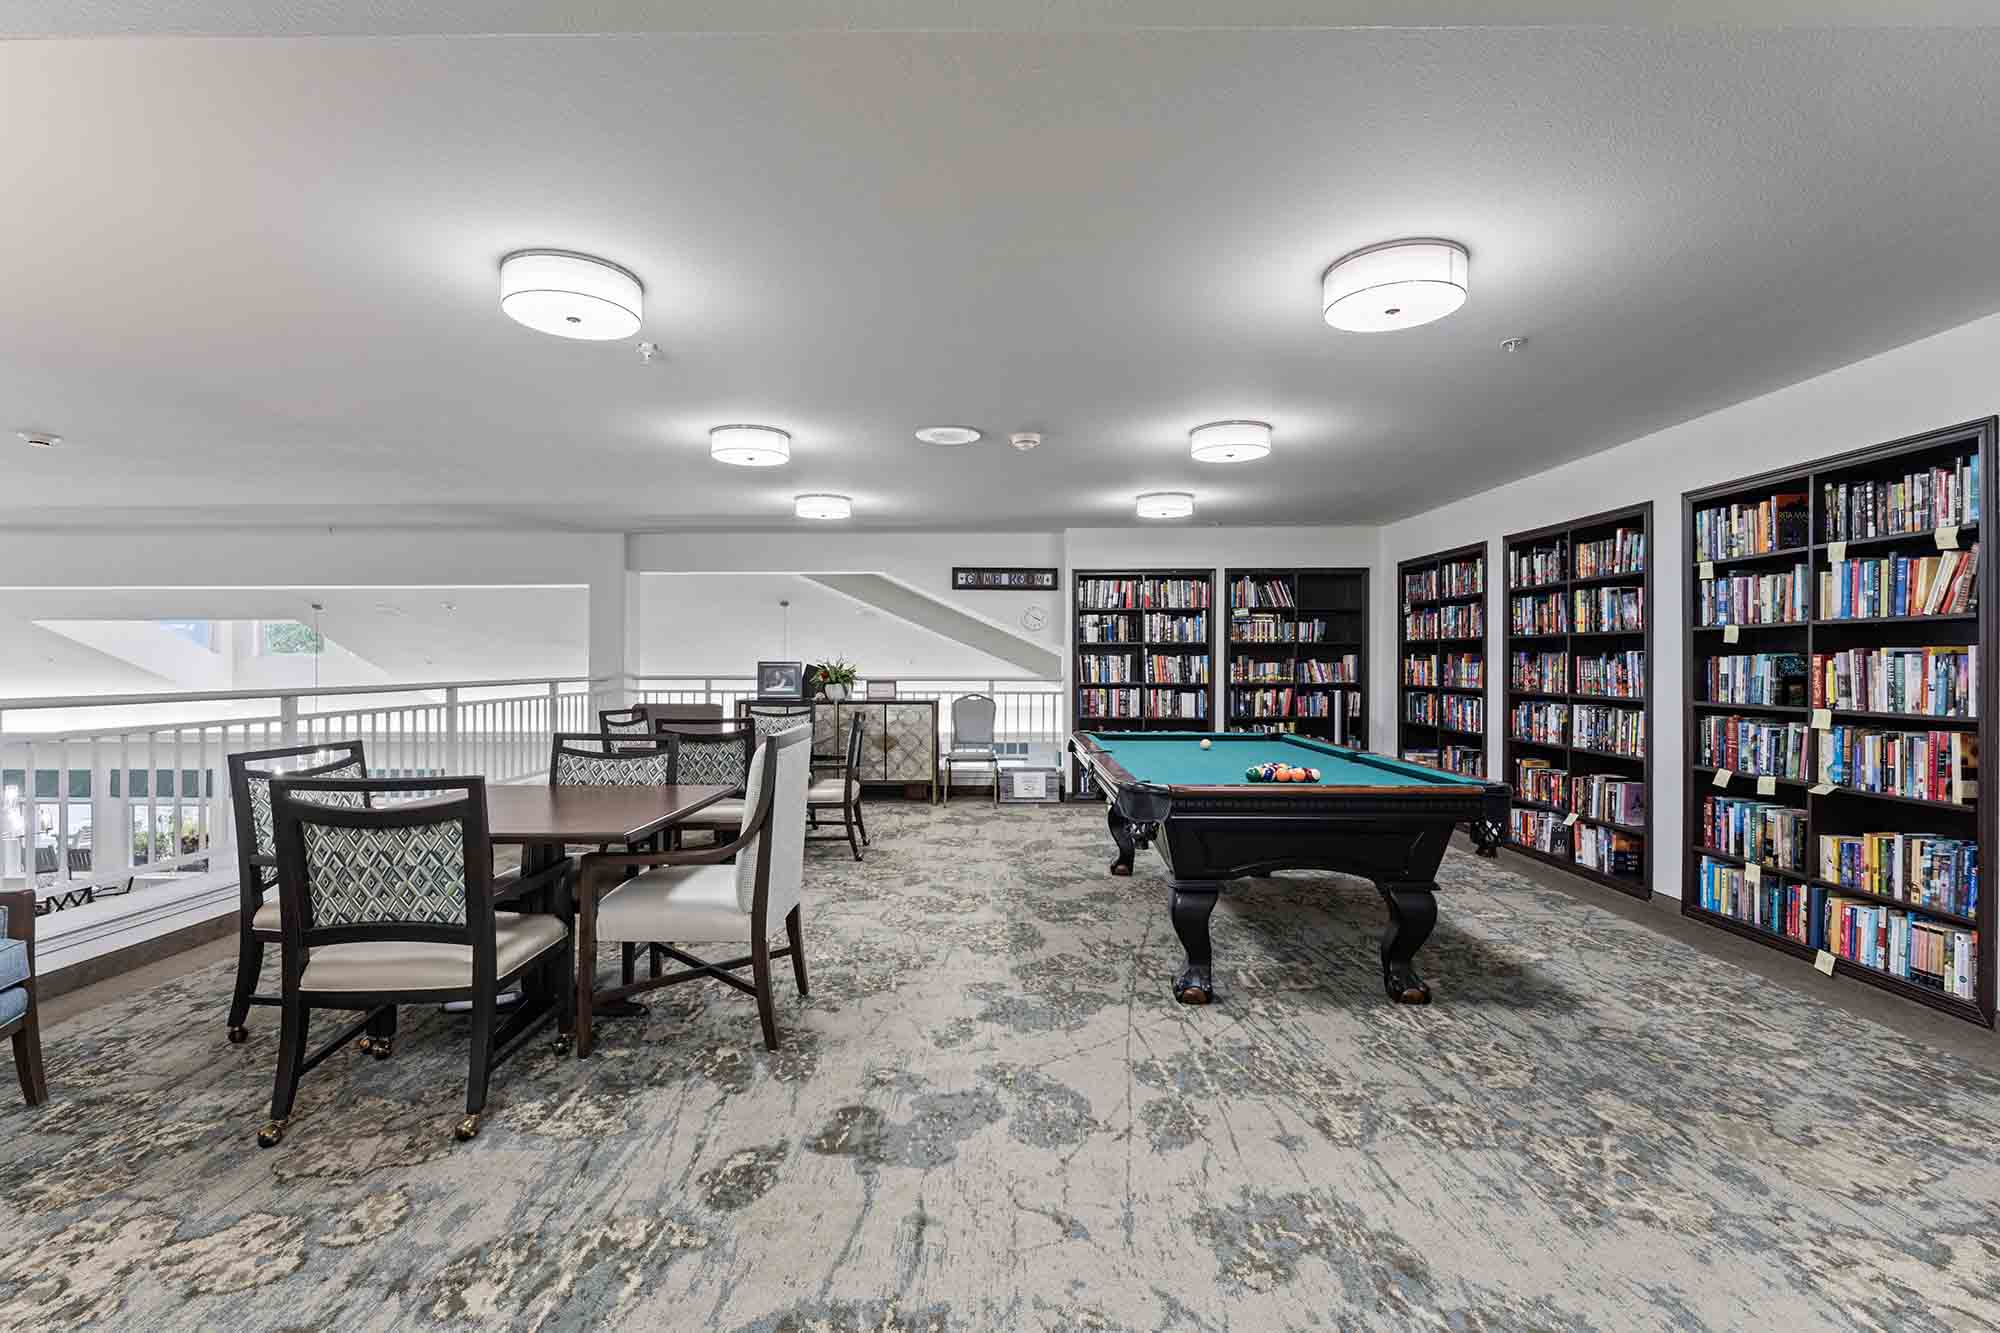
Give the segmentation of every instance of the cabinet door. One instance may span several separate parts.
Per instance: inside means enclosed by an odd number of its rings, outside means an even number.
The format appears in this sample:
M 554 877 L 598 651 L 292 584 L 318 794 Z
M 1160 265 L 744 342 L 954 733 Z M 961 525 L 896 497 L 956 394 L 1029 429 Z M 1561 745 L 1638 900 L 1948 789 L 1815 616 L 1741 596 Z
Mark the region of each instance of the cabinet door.
M 839 741 L 833 753 L 844 756 L 847 732 L 855 718 L 861 718 L 863 737 L 860 760 L 856 775 L 863 782 L 883 782 L 887 780 L 884 739 L 885 705 L 881 703 L 852 702 L 839 705 Z
M 822 702 L 815 705 L 814 713 L 814 732 L 812 744 L 812 754 L 815 759 L 824 758 L 838 759 L 842 752 L 844 736 L 839 727 L 838 708 L 834 704 Z
M 933 781 L 936 767 L 936 709 L 932 704 L 910 702 L 885 704 L 886 754 L 886 778 L 891 781 L 928 783 Z

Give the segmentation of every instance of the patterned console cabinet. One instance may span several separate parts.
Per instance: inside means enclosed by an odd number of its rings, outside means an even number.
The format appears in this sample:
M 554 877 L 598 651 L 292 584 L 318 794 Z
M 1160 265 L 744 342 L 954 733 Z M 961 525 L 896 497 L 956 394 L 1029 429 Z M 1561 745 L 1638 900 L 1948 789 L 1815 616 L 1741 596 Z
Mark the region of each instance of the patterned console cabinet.
M 837 703 L 818 699 L 815 703 L 813 752 L 816 761 L 838 762 L 851 720 L 860 717 L 864 735 L 859 780 L 874 785 L 927 785 L 935 798 L 939 755 L 937 702 L 932 700 L 848 701 Z

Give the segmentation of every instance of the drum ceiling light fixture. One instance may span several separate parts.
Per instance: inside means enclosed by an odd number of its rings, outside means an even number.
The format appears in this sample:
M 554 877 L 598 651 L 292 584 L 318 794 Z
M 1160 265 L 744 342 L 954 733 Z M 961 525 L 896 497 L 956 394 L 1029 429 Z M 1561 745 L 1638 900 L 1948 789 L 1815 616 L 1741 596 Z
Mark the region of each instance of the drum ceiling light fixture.
M 1136 498 L 1136 508 L 1137 516 L 1144 519 L 1169 519 L 1190 517 L 1194 512 L 1195 505 L 1194 496 L 1188 492 L 1164 491 L 1140 494 Z
M 798 518 L 821 520 L 843 520 L 851 517 L 851 500 L 848 496 L 829 493 L 809 493 L 795 496 L 795 514 Z
M 783 465 L 789 461 L 791 437 L 784 430 L 762 425 L 732 424 L 712 428 L 710 432 L 710 452 L 712 460 L 736 466 L 762 467 Z
M 1465 247 L 1444 239 L 1410 239 L 1381 243 L 1352 252 L 1329 267 L 1323 276 L 1322 311 L 1328 325 L 1348 332 L 1380 332 L 1411 328 L 1443 318 L 1455 311 L 1467 300 L 1470 258 Z
M 501 309 L 511 318 L 532 329 L 564 338 L 602 341 L 629 338 L 640 330 L 643 316 L 643 288 L 637 277 L 622 267 L 594 257 L 558 250 L 521 250 L 505 256 L 500 263 Z
M 1191 457 L 1198 462 L 1240 462 L 1260 459 L 1270 455 L 1272 430 L 1268 423 L 1248 420 L 1229 420 L 1198 426 L 1189 432 Z

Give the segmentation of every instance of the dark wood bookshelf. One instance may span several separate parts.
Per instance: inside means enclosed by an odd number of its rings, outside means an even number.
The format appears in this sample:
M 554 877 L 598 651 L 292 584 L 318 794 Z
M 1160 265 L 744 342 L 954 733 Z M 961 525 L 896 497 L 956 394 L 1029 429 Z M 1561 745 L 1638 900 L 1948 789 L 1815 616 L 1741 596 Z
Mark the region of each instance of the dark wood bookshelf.
M 1505 536 L 1503 543 L 1505 651 L 1493 666 L 1504 674 L 1504 709 L 1488 725 L 1502 728 L 1503 779 L 1516 793 L 1506 838 L 1509 849 L 1640 899 L 1652 894 L 1653 756 L 1652 692 L 1656 666 L 1652 652 L 1654 605 L 1651 574 L 1655 559 L 1652 506 L 1649 502 Z M 1636 755 L 1575 743 L 1577 709 L 1604 706 L 1638 714 L 1644 753 Z M 1580 690 L 1578 660 L 1621 652 L 1642 653 L 1644 686 L 1633 696 Z M 1595 777 L 1643 784 L 1645 819 L 1626 822 L 1587 814 L 1582 784 Z M 1638 628 L 1579 629 L 1577 597 L 1627 589 L 1636 590 L 1641 620 Z M 1632 871 L 1589 865 L 1577 860 L 1578 830 L 1626 839 L 1638 845 L 1617 849 L 1637 861 Z M 1636 560 L 1581 573 L 1578 548 L 1616 537 L 1621 532 L 1638 533 L 1643 554 Z M 1514 654 L 1561 654 L 1565 679 L 1533 689 L 1517 685 Z M 1562 773 L 1562 802 L 1527 799 L 1521 780 L 1520 760 L 1540 760 Z M 1561 725 L 1555 738 L 1536 740 L 1516 731 L 1515 712 L 1518 705 L 1560 708 Z M 1532 605 L 1553 595 L 1561 611 L 1554 623 L 1533 623 L 1517 630 L 1517 602 Z M 1531 830 L 1549 826 L 1551 851 L 1528 842 Z M 1540 569 L 1517 569 L 1517 557 L 1545 556 Z
M 1825 767 L 1832 728 L 1856 726 L 1887 732 L 1938 732 L 1965 737 L 1976 745 L 1973 765 L 1993 754 L 1996 692 L 1992 664 L 2000 623 L 1992 598 L 1996 554 L 1979 540 L 1979 525 L 1993 509 L 1992 449 L 2000 421 L 1988 418 L 1687 492 L 1682 498 L 1686 569 L 1685 721 L 1686 821 L 1682 914 L 1799 958 L 1831 963 L 1833 976 L 1857 980 L 1990 1028 L 1995 1022 L 1995 817 L 1999 810 L 1989 777 L 1978 773 L 1973 802 L 1960 803 L 1833 783 Z M 1956 549 L 1978 548 L 1972 569 L 1976 609 L 1932 615 L 1830 616 L 1821 601 L 1837 552 L 1869 560 L 1939 554 L 1947 548 L 1933 527 L 1839 539 L 1827 488 L 1900 481 L 1906 474 L 1953 467 L 1962 459 L 1976 459 L 1978 518 L 1956 525 Z M 1981 658 L 1971 717 L 1833 706 L 1819 694 L 1815 660 L 1822 654 L 1939 647 L 1974 647 Z M 1976 842 L 1977 898 L 1970 913 L 1918 906 L 1875 890 L 1845 887 L 1822 875 L 1820 838 L 1864 834 L 1927 834 Z M 1832 899 L 1929 920 L 1944 930 L 1969 932 L 1977 939 L 1971 999 L 1840 954 Z M 1801 869 L 1758 862 L 1758 885 L 1732 895 L 1744 912 L 1773 916 L 1743 901 L 1776 883 L 1779 905 L 1799 909 L 1776 916 L 1802 918 L 1805 937 L 1730 912 L 1720 891 L 1704 903 L 1704 860 L 1727 872 L 1753 865 L 1741 855 L 1713 847 L 1705 811 L 1720 796 L 1780 806 L 1796 815 L 1805 859 Z M 1757 774 L 1734 774 L 1726 791 L 1714 786 L 1715 765 L 1704 762 L 1702 722 L 1733 716 L 1803 728 L 1804 777 L 1778 778 L 1772 795 L 1756 796 Z M 1801 619 L 1741 627 L 1730 644 L 1722 626 L 1700 623 L 1711 578 L 1779 574 L 1782 568 L 1803 569 L 1807 582 Z M 1718 658 L 1759 654 L 1801 659 L 1804 675 L 1802 703 L 1740 704 L 1710 699 L 1710 664 Z M 1803 495 L 1785 526 L 1771 521 L 1766 540 L 1790 540 L 1778 549 L 1723 556 L 1703 553 L 1696 515 Z
M 1476 543 L 1398 562 L 1396 591 L 1399 601 L 1397 684 L 1397 756 L 1472 776 L 1486 776 L 1486 733 L 1490 727 L 1486 695 L 1491 665 L 1485 644 L 1487 594 L 1486 543 Z M 1477 616 L 1478 634 L 1442 634 L 1444 611 L 1459 616 Z M 1431 611 L 1440 612 L 1439 632 L 1416 631 Z M 1462 668 L 1445 684 L 1445 667 L 1456 658 Z M 1475 671 L 1471 676 L 1462 671 L 1467 662 Z
M 1157 730 L 1214 731 L 1212 702 L 1215 678 L 1213 646 L 1220 609 L 1212 569 L 1103 569 L 1072 571 L 1072 723 L 1075 728 L 1099 731 Z M 1090 588 L 1115 581 L 1130 581 L 1149 588 L 1168 581 L 1184 581 L 1200 590 L 1196 596 L 1156 597 L 1139 606 L 1114 608 L 1085 605 Z M 1150 614 L 1203 616 L 1202 633 L 1198 641 L 1145 639 L 1145 617 Z M 1118 616 L 1132 637 L 1118 642 L 1084 642 L 1085 617 Z M 1085 712 L 1090 691 L 1111 691 L 1135 716 L 1100 716 Z M 1200 711 L 1197 716 L 1147 717 L 1148 701 L 1158 691 L 1187 709 Z M 1123 660 L 1125 681 L 1092 681 L 1086 668 L 1090 659 Z M 1155 657 L 1177 658 L 1184 674 L 1192 674 L 1199 664 L 1199 681 L 1154 680 Z M 1071 763 L 1072 793 L 1090 795 L 1087 768 Z
M 1366 749 L 1368 716 L 1366 702 L 1369 570 L 1364 567 L 1251 567 L 1226 569 L 1221 595 L 1226 607 L 1220 627 L 1223 637 L 1222 714 L 1225 730 L 1284 731 Z M 1253 691 L 1292 691 L 1282 708 L 1259 711 L 1241 705 Z M 1248 624 L 1261 622 L 1275 625 L 1289 637 L 1276 640 L 1239 640 L 1236 635 Z M 1275 664 L 1279 669 L 1268 677 L 1237 679 L 1238 664 Z M 1306 663 L 1325 663 L 1325 674 L 1348 678 L 1305 682 Z M 1328 716 L 1303 716 L 1299 710 L 1325 699 Z M 1305 632 L 1323 621 L 1324 627 Z

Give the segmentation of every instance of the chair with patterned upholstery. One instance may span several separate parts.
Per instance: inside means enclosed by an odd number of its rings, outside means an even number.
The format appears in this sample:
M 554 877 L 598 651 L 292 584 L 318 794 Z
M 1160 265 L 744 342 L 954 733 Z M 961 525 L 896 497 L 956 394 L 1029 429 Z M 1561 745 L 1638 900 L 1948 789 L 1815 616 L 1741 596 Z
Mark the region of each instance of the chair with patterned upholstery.
M 344 779 L 279 777 L 271 785 L 283 937 L 282 1027 L 270 1122 L 257 1135 L 261 1146 L 272 1147 L 284 1138 L 301 1079 L 363 1029 L 369 1018 L 353 1024 L 309 1055 L 309 1015 L 323 1009 L 375 1011 L 400 1005 L 470 1002 L 471 1040 L 465 1113 L 452 1132 L 461 1141 L 477 1136 L 491 1074 L 554 1010 L 559 1020 L 558 1048 L 568 1048 L 572 933 L 561 915 L 496 909 L 484 778 Z M 545 1004 L 526 1003 L 496 1032 L 498 994 L 540 970 Z
M 674 783 L 675 737 L 660 737 L 649 732 L 643 740 L 622 739 L 610 734 L 557 733 L 552 740 L 550 780 L 551 786 L 662 785 Z M 625 948 L 622 963 L 626 980 L 631 981 L 636 965 L 636 949 Z M 625 850 L 649 850 L 659 845 L 650 839 Z M 577 855 L 592 850 L 587 846 L 566 849 Z M 594 848 L 599 852 L 611 850 L 607 844 Z
M 703 829 L 713 831 L 718 841 L 740 829 L 745 813 L 742 791 L 759 736 L 754 727 L 746 726 L 724 729 L 661 722 L 657 724 L 658 734 L 673 736 L 675 749 L 675 780 L 679 783 L 729 785 L 737 794 L 705 808 L 677 826 L 684 830 Z
M 996 805 L 999 797 L 999 759 L 996 746 L 995 725 L 997 706 L 993 698 L 984 694 L 967 694 L 955 700 L 950 711 L 952 732 L 951 743 L 942 759 L 944 770 L 943 801 L 948 804 L 954 764 L 990 768 L 993 779 L 993 797 Z
M 807 994 L 801 916 L 806 793 L 810 780 L 810 728 L 796 727 L 760 740 L 744 785 L 746 813 L 735 839 L 717 846 L 649 854 L 610 853 L 585 856 L 579 874 L 577 929 L 580 959 L 592 960 L 598 940 L 645 944 L 686 970 L 598 992 L 592 967 L 578 968 L 575 1008 L 577 1053 L 588 1055 L 592 1040 L 591 1017 L 596 1009 L 644 991 L 704 978 L 715 979 L 756 996 L 766 1047 L 778 1049 L 771 962 L 790 956 L 799 993 Z M 750 953 L 724 962 L 710 962 L 683 950 L 680 945 L 717 942 L 741 945 L 747 938 Z M 770 938 L 783 920 L 786 944 L 773 950 Z M 735 974 L 747 965 L 753 972 L 749 984 Z
M 645 738 L 651 735 L 653 724 L 646 705 L 638 705 L 630 708 L 598 710 L 598 735 Z M 625 749 L 625 742 L 620 741 L 604 747 L 608 749 Z
M 239 875 L 239 953 L 233 998 L 228 1018 L 228 1040 L 239 1045 L 247 1039 L 246 1019 L 251 1006 L 277 1006 L 277 995 L 256 993 L 265 946 L 280 942 L 280 903 L 275 893 L 276 869 L 269 783 L 275 776 L 365 778 L 367 773 L 362 741 L 355 740 L 312 744 L 232 754 L 227 757 Z
M 863 859 L 862 846 L 870 845 L 861 808 L 861 785 L 859 775 L 864 739 L 864 719 L 858 714 L 852 718 L 843 758 L 833 776 L 816 776 L 810 786 L 807 798 L 808 820 L 812 828 L 839 822 L 856 861 Z M 808 841 L 838 841 L 842 839 L 819 837 Z M 823 815 L 828 810 L 838 815 Z
M 0 893 L 0 1036 L 11 1037 L 17 1074 L 26 1104 L 33 1108 L 48 1100 L 36 1002 L 34 976 L 35 894 L 31 889 Z

